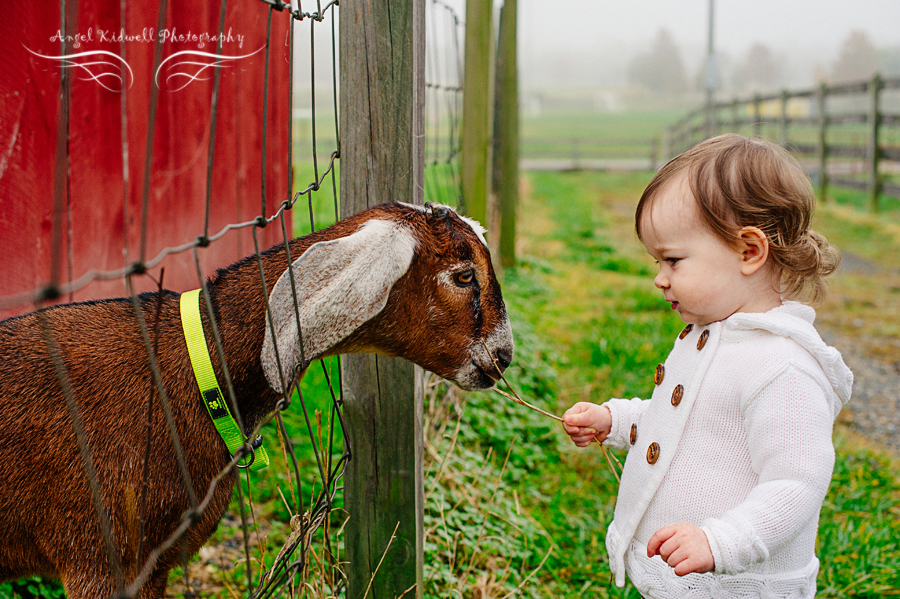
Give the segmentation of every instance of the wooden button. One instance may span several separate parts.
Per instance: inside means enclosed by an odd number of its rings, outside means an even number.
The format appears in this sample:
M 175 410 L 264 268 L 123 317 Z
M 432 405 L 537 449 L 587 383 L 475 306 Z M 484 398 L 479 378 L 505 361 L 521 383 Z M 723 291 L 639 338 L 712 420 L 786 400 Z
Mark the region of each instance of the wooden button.
M 637 429 L 636 424 L 632 424 L 630 434 L 630 442 L 632 446 L 636 443 L 637 435 Z
M 699 339 L 697 345 L 697 349 L 702 350 L 706 343 L 708 339 L 709 335 L 709 329 L 704 330 Z
M 679 384 L 674 388 L 671 398 L 671 404 L 677 407 L 680 403 L 682 399 L 684 391 L 683 386 Z
M 647 460 L 649 464 L 654 464 L 658 459 L 660 452 L 660 447 L 657 442 L 652 442 L 648 448 L 647 453 Z
M 656 373 L 655 371 L 654 380 L 656 386 L 660 385 L 664 378 L 665 374 L 665 368 L 663 364 L 659 364 L 656 368 Z
M 693 328 L 693 324 L 688 324 L 682 331 L 679 335 L 679 339 L 682 340 L 691 332 Z

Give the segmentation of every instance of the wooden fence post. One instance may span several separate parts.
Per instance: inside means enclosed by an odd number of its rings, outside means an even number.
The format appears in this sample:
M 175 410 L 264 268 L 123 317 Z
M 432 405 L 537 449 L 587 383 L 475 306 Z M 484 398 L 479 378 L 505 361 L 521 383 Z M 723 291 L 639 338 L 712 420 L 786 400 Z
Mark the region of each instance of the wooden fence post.
M 667 125 L 664 129 L 662 145 L 662 154 L 658 164 L 666 164 L 672 155 L 672 131 L 671 127 Z M 654 165 L 655 167 L 659 165 Z
M 817 99 L 819 122 L 819 128 L 817 142 L 817 156 L 819 172 L 818 189 L 819 202 L 826 202 L 827 184 L 827 139 L 826 135 L 827 127 L 826 100 L 828 90 L 827 83 L 822 82 L 818 90 Z
M 491 0 L 467 0 L 465 20 L 466 26 L 464 67 L 463 106 L 460 165 L 463 211 L 483 224 L 487 224 L 487 207 L 491 178 L 489 170 L 491 165 L 491 116 L 492 103 L 491 84 L 493 4 Z
M 344 531 L 346 570 L 348 577 L 347 597 L 362 598 L 370 582 L 369 599 L 393 599 L 413 590 L 407 596 L 423 597 L 423 512 L 424 498 L 422 452 L 423 377 L 421 369 L 404 360 L 368 354 L 348 354 L 341 357 L 345 420 L 353 452 L 345 474 L 344 497 L 349 519 Z M 341 3 L 340 34 L 341 216 L 346 216 L 391 199 L 422 205 L 424 176 L 425 0 L 346 0 Z
M 780 142 L 782 146 L 786 146 L 788 143 L 788 111 L 787 107 L 789 98 L 789 92 L 784 88 L 781 93 L 781 108 L 780 131 Z
M 754 104 L 754 137 L 762 137 L 762 126 L 761 103 L 761 98 L 758 93 L 754 95 L 753 106 Z
M 739 105 L 737 97 L 733 97 L 731 104 L 732 124 L 732 133 L 739 133 L 740 128 L 739 109 Z
M 493 188 L 499 202 L 500 224 L 499 244 L 500 262 L 503 267 L 515 266 L 516 217 L 518 200 L 519 154 L 517 44 L 517 0 L 505 0 L 500 14 L 495 99 Z
M 715 136 L 717 133 L 717 108 L 712 99 L 712 91 L 708 89 L 707 104 L 705 108 L 705 124 L 704 139 L 708 139 Z
M 867 149 L 866 153 L 867 187 L 872 212 L 878 212 L 879 206 L 879 196 L 881 189 L 879 174 L 879 132 L 881 117 L 879 110 L 879 98 L 882 86 L 882 82 L 880 77 L 877 73 L 869 83 L 869 103 L 867 119 Z

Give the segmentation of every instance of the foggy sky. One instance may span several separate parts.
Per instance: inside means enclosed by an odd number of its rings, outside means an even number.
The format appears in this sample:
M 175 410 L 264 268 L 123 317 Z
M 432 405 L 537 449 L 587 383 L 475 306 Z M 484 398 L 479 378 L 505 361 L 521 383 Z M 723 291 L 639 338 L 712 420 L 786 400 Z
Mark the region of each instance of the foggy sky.
M 753 42 L 762 42 L 774 47 L 795 45 L 799 47 L 836 47 L 854 29 L 864 30 L 877 45 L 900 45 L 900 0 L 718 0 L 715 5 L 715 46 L 732 53 L 743 53 Z M 519 0 L 523 28 L 520 34 L 539 47 L 574 45 L 589 45 L 598 41 L 630 43 L 642 39 L 648 40 L 662 27 L 668 28 L 680 43 L 705 46 L 707 34 L 708 0 L 558 0 L 551 2 L 544 0 Z
M 623 84 L 629 59 L 646 47 L 661 28 L 669 29 L 681 50 L 686 69 L 691 75 L 701 67 L 706 48 L 709 0 L 519 0 L 520 57 L 523 83 L 527 87 L 550 83 L 579 85 L 579 79 L 588 78 L 601 86 Z M 765 43 L 783 64 L 784 79 L 803 86 L 812 82 L 814 68 L 829 68 L 837 57 L 842 43 L 853 30 L 863 30 L 878 48 L 900 47 L 900 0 L 716 0 L 714 46 L 726 63 L 740 61 L 754 43 Z M 464 17 L 466 0 L 444 0 Z
M 661 28 L 667 28 L 678 46 L 688 79 L 694 80 L 704 72 L 709 0 L 519 0 L 519 38 L 520 84 L 524 92 L 575 89 L 608 89 L 627 85 L 629 65 L 636 55 L 646 51 Z M 830 72 L 844 41 L 854 29 L 865 32 L 876 47 L 900 55 L 900 0 L 716 0 L 714 43 L 723 80 L 743 61 L 753 43 L 766 44 L 779 66 L 779 85 L 790 88 L 807 87 L 815 83 L 815 72 Z M 316 79 L 325 87 L 331 80 L 331 34 L 316 36 Z M 298 89 L 308 87 L 309 69 L 308 27 L 297 26 L 297 72 L 295 83 Z M 452 7 L 464 22 L 466 0 L 439 0 Z M 437 43 L 443 55 L 451 52 L 444 35 Z M 430 0 L 426 1 L 430 15 L 441 13 Z M 445 30 L 429 26 L 426 34 L 430 37 Z M 495 0 L 495 7 L 502 5 L 503 0 Z

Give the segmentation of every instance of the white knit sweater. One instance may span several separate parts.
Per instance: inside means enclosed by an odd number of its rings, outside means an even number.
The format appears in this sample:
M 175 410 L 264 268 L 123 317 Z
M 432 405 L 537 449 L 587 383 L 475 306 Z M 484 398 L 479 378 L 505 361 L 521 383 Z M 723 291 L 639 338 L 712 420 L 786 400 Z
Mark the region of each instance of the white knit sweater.
M 815 315 L 812 308 L 795 302 L 788 302 L 766 313 L 739 313 L 708 326 L 696 326 L 677 340 L 664 365 L 664 373 L 650 400 L 613 399 L 606 403 L 612 415 L 612 427 L 605 444 L 629 451 L 621 480 L 614 520 L 609 527 L 606 542 L 617 585 L 624 586 L 625 571 L 644 597 L 715 598 L 738 597 L 814 597 L 819 563 L 814 554 L 819 511 L 830 481 L 834 460 L 832 425 L 843 404 L 849 400 L 853 378 L 837 351 L 824 343 L 812 325 Z M 680 577 L 658 556 L 647 558 L 646 544 L 657 529 L 680 521 L 700 526 L 706 534 L 715 560 L 715 572 Z M 672 397 L 681 385 L 680 402 Z

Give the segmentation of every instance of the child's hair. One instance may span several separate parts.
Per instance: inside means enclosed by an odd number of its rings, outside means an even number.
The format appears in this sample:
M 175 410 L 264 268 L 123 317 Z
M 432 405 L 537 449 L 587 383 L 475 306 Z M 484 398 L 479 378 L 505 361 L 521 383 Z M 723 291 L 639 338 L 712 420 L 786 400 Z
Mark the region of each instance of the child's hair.
M 798 299 L 817 306 L 825 297 L 825 277 L 835 271 L 840 261 L 840 254 L 824 237 L 809 228 L 815 205 L 815 194 L 808 177 L 795 159 L 779 145 L 762 139 L 751 139 L 735 134 L 725 134 L 706 140 L 674 158 L 658 171 L 640 198 L 635 215 L 637 235 L 641 240 L 641 217 L 659 191 L 682 176 L 686 176 L 703 222 L 716 235 L 732 247 L 738 247 L 740 229 L 747 226 L 757 227 L 768 236 L 770 257 L 781 274 L 781 294 L 787 299 Z

